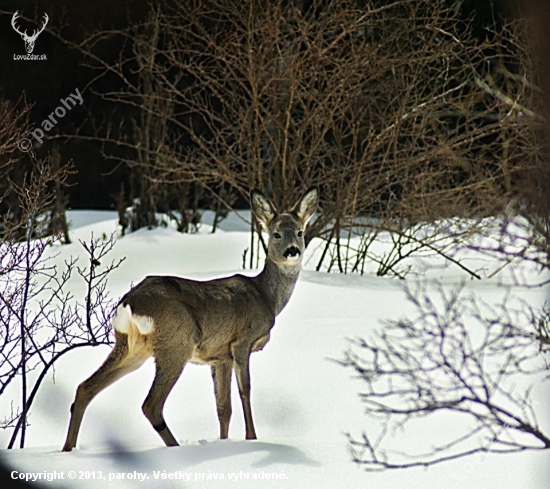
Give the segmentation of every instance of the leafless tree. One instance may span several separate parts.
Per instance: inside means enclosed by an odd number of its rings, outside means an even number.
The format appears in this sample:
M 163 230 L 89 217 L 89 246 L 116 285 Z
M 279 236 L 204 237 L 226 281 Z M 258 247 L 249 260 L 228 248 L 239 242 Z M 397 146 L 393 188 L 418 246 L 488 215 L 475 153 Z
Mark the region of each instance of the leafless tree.
M 0 124 L 0 170 L 5 172 L 11 161 L 8 155 L 13 157 L 14 153 L 18 150 L 21 139 L 28 134 L 28 113 L 30 108 L 21 100 L 15 106 L 10 102 L 1 100 L 0 103 L 0 120 L 3 124 Z
M 51 215 L 49 219 L 49 224 L 47 232 L 50 235 L 59 235 L 61 240 L 65 244 L 71 243 L 66 213 L 69 202 L 68 196 L 62 191 L 66 180 L 58 178 L 53 181 L 52 188 L 53 198 L 50 211 Z M 52 151 L 49 158 L 54 173 L 59 172 L 63 166 L 61 154 L 58 145 L 54 143 L 52 146 Z M 65 170 L 67 177 L 70 172 L 70 166 L 65 165 Z
M 122 30 L 92 33 L 79 47 L 98 76 L 117 76 L 121 88 L 97 94 L 127 111 L 129 121 L 108 125 L 92 136 L 110 146 L 128 150 L 122 160 L 130 165 L 156 208 L 175 192 L 181 199 L 174 203 L 183 220 L 177 227 L 188 230 L 185 208 L 193 197 L 209 195 L 220 209 L 232 206 L 227 196 L 244 195 L 254 186 L 265 189 L 277 206 L 284 207 L 311 184 L 321 185 L 323 213 L 311 223 L 309 236 L 323 238 L 327 244 L 318 268 L 361 272 L 366 259 L 379 260 L 378 274 L 405 275 L 404 258 L 427 250 L 448 256 L 433 221 L 454 217 L 479 218 L 501 212 L 516 193 L 525 172 L 532 168 L 537 149 L 536 132 L 540 94 L 519 26 L 489 29 L 483 42 L 473 36 L 470 22 L 460 20 L 455 9 L 440 2 L 404 0 L 393 2 L 285 2 L 173 0 L 152 8 L 149 17 Z M 395 245 L 391 256 L 376 256 L 369 247 L 379 233 L 389 233 Z M 107 62 L 95 54 L 98 47 L 110 42 L 120 47 L 120 55 Z M 258 257 L 252 241 L 248 258 L 250 267 Z M 428 235 L 422 223 L 428 223 L 433 233 Z M 359 247 L 348 239 L 358 235 Z

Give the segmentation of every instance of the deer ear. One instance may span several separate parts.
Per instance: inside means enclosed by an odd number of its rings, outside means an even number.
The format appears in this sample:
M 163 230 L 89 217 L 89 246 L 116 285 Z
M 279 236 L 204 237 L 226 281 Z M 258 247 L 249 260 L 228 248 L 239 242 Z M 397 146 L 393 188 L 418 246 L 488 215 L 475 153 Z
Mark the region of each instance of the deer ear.
M 257 189 L 253 189 L 250 193 L 250 201 L 253 212 L 256 217 L 264 230 L 268 232 L 269 225 L 275 217 L 276 213 L 275 209 L 273 205 L 265 195 Z
M 305 227 L 315 212 L 317 208 L 319 199 L 319 191 L 318 187 L 314 186 L 309 188 L 298 202 L 292 209 L 291 212 L 295 213 L 303 223 Z

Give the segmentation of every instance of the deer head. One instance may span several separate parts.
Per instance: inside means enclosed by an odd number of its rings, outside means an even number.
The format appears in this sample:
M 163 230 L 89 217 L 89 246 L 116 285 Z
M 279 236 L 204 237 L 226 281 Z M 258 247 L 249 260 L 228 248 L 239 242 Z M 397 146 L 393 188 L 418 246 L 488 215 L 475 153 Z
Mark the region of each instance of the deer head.
M 12 17 L 11 24 L 14 30 L 21 35 L 25 43 L 25 48 L 28 54 L 32 53 L 34 49 L 35 42 L 37 38 L 44 29 L 47 24 L 49 19 L 46 13 L 44 15 L 44 22 L 40 30 L 35 30 L 31 36 L 27 35 L 26 31 L 22 32 L 18 29 L 15 22 L 18 17 L 18 11 L 16 11 Z
M 278 265 L 285 267 L 295 267 L 301 264 L 303 253 L 305 249 L 304 232 L 308 222 L 314 214 L 318 206 L 319 192 L 317 187 L 310 187 L 290 211 L 278 213 L 273 205 L 263 193 L 256 189 L 252 190 L 250 196 L 252 209 L 262 228 L 269 233 L 268 250 L 268 258 Z

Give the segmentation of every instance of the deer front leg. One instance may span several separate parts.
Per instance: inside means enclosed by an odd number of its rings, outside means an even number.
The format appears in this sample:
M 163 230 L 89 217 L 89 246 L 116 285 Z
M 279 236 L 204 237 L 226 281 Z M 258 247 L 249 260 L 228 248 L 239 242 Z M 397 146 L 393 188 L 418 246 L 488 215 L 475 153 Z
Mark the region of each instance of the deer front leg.
M 246 439 L 257 439 L 253 421 L 250 399 L 250 393 L 251 389 L 250 382 L 249 364 L 250 352 L 250 345 L 240 345 L 233 348 L 233 352 L 234 368 L 236 373 L 240 396 L 244 412 L 246 432 Z
M 232 412 L 231 401 L 231 381 L 232 367 L 231 363 L 222 363 L 224 364 L 215 365 L 211 368 L 214 385 L 216 404 L 220 428 L 220 439 L 227 439 L 228 435 L 229 425 Z

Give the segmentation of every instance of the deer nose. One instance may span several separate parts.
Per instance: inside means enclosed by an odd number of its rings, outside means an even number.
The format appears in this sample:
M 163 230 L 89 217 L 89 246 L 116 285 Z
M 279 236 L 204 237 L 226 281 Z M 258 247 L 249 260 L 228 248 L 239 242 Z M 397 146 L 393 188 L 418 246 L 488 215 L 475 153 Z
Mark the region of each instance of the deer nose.
M 289 258 L 295 258 L 299 257 L 301 253 L 299 249 L 295 246 L 290 246 L 283 254 L 283 256 L 288 259 Z

